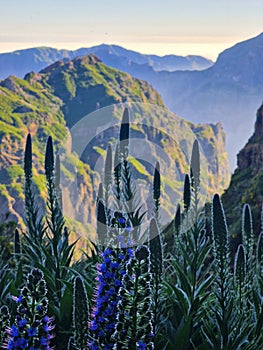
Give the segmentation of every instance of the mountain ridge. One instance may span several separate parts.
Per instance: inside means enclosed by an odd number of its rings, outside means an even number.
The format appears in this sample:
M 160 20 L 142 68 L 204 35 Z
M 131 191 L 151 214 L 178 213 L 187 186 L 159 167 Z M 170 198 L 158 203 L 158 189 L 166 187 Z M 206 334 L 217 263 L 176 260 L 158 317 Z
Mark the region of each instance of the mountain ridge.
M 147 79 L 161 94 L 166 105 L 173 111 L 194 122 L 211 122 L 222 121 L 227 135 L 227 143 L 226 145 L 232 167 L 234 167 L 236 155 L 253 131 L 253 123 L 250 116 L 254 115 L 258 106 L 261 104 L 263 93 L 263 32 L 256 37 L 237 44 L 221 53 L 218 59 L 213 66 L 203 71 L 173 72 L 171 73 L 163 72 L 148 74 Z
M 132 62 L 137 65 L 141 65 L 158 70 L 164 70 L 168 68 L 171 70 L 186 69 L 203 69 L 214 63 L 212 61 L 201 56 L 189 55 L 185 57 L 176 55 L 169 55 L 161 56 L 144 54 L 115 45 L 102 44 L 86 48 L 80 48 L 75 50 L 57 49 L 43 46 L 14 51 L 0 54 L 0 79 L 3 79 L 10 75 L 14 75 L 21 78 L 30 71 L 38 72 L 45 67 L 59 60 L 65 59 L 70 60 L 80 56 L 84 56 L 91 53 L 96 54 L 102 58 L 105 62 L 105 64 L 110 65 L 116 68 L 126 70 Z M 169 65 L 166 64 L 165 60 L 169 60 Z
M 171 111 L 195 123 L 216 123 L 221 120 L 227 135 L 226 144 L 231 166 L 234 170 L 236 162 L 236 154 L 243 146 L 253 130 L 253 123 L 250 116 L 255 114 L 257 106 L 262 102 L 263 90 L 263 67 L 261 63 L 263 59 L 263 32 L 257 36 L 239 43 L 223 51 L 219 56 L 215 64 L 202 71 L 179 71 L 171 72 L 154 70 L 152 66 L 146 63 L 144 55 L 139 55 L 135 52 L 134 62 L 127 57 L 108 55 L 106 63 L 128 73 L 134 77 L 148 81 L 161 95 L 164 102 Z M 65 60 L 70 60 L 69 51 L 63 51 Z M 102 48 L 106 47 L 109 52 L 109 47 L 115 48 L 119 46 L 102 45 Z M 46 58 L 44 54 L 39 56 L 40 61 Z M 78 54 L 83 54 L 85 49 L 79 49 Z M 50 49 L 53 55 L 57 52 Z M 95 46 L 97 51 L 101 46 Z M 27 72 L 35 69 L 31 68 Z
M 227 166 L 227 157 L 224 147 L 224 133 L 221 124 L 215 126 L 207 125 L 195 125 L 180 118 L 173 120 L 169 119 L 170 128 L 166 134 L 162 129 L 162 125 L 166 125 L 166 116 L 170 113 L 164 105 L 160 96 L 148 83 L 133 78 L 128 74 L 106 66 L 93 55 L 66 62 L 60 61 L 46 68 L 40 73 L 28 73 L 25 80 L 12 76 L 0 82 L 0 122 L 1 160 L 0 175 L 2 182 L 0 189 L 0 209 L 8 208 L 11 213 L 10 219 L 21 219 L 24 213 L 23 202 L 23 173 L 22 164 L 24 145 L 27 132 L 31 132 L 34 139 L 33 147 L 34 157 L 34 175 L 38 196 L 44 192 L 45 184 L 43 172 L 44 148 L 46 140 L 49 133 L 53 137 L 56 149 L 68 133 L 67 127 L 86 115 L 80 108 L 87 99 L 86 106 L 93 110 L 98 102 L 103 106 L 107 106 L 108 99 L 113 97 L 116 101 L 122 102 L 133 101 L 140 103 L 147 108 L 140 111 L 145 112 L 150 105 L 146 103 L 152 101 L 154 114 L 145 117 L 143 123 L 131 128 L 133 133 L 139 140 L 144 139 L 148 149 L 152 150 L 150 142 L 154 142 L 170 156 L 169 164 L 176 164 L 179 171 L 180 178 L 173 177 L 177 187 L 189 165 L 185 153 L 174 151 L 173 137 L 184 127 L 191 136 L 194 130 L 208 156 L 208 160 L 213 158 L 216 163 L 211 163 L 208 175 L 210 190 L 216 187 L 221 189 L 226 188 L 229 174 Z M 95 189 L 98 184 L 98 177 L 92 178 L 94 169 L 81 161 L 72 153 L 67 161 L 66 167 L 62 163 L 62 178 L 66 178 L 66 198 L 65 207 L 70 211 L 76 208 L 77 212 L 76 220 L 83 219 L 87 225 L 93 225 L 89 216 L 95 216 L 95 209 L 93 205 L 96 200 Z M 79 172 L 78 179 L 80 193 L 78 200 L 74 199 L 72 187 L 75 182 L 67 168 L 74 170 L 76 166 Z M 99 138 L 91 145 L 92 157 L 100 155 L 105 151 L 104 139 Z M 137 174 L 144 168 L 149 166 L 135 161 L 134 166 Z M 184 142 L 190 152 L 192 141 L 185 133 Z M 91 93 L 97 86 L 102 86 L 101 95 L 96 94 L 92 97 Z M 164 176 L 163 181 L 168 188 L 172 187 L 169 178 Z M 158 128 L 145 130 L 144 124 L 153 126 L 155 122 Z M 165 197 L 166 208 L 172 209 L 168 204 L 169 198 Z M 153 156 L 158 160 L 158 153 Z M 138 115 L 145 116 L 137 110 Z M 97 113 L 103 112 L 103 107 Z M 150 167 L 147 171 L 150 177 Z

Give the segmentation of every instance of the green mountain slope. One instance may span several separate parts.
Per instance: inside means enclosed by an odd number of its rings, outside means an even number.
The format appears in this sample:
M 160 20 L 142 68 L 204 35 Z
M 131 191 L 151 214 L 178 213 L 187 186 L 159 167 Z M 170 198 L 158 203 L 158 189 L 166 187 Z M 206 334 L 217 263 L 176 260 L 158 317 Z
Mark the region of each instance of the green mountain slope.
M 44 90 L 39 84 L 31 85 L 27 82 L 14 77 L 10 77 L 0 85 L 0 137 L 1 141 L 0 164 L 1 192 L 1 211 L 4 215 L 8 210 L 11 214 L 10 219 L 19 219 L 23 212 L 23 190 L 23 175 L 22 166 L 25 135 L 30 131 L 33 137 L 37 134 L 35 138 L 34 151 L 34 159 L 39 161 L 35 163 L 35 167 L 36 181 L 40 190 L 43 189 L 44 184 L 41 180 L 43 177 L 40 165 L 44 158 L 44 141 L 50 133 L 57 141 L 66 136 L 66 130 L 64 118 L 60 108 L 61 104 L 58 98 Z
M 63 101 L 62 109 L 69 127 L 73 125 L 84 116 L 95 110 L 112 104 L 128 102 L 129 101 L 144 103 L 149 103 L 164 107 L 161 97 L 149 84 L 141 80 L 132 78 L 129 74 L 121 72 L 102 63 L 100 59 L 93 55 L 89 55 L 67 62 L 59 61 L 43 70 L 38 74 L 32 74 L 26 75 L 25 79 L 31 82 L 38 81 Z
M 174 213 L 174 203 L 169 189 L 175 187 L 177 192 L 181 188 L 184 175 L 188 170 L 189 157 L 195 133 L 205 153 L 203 174 L 207 182 L 206 192 L 221 191 L 228 185 L 229 172 L 227 164 L 227 156 L 224 148 L 225 136 L 221 125 L 195 125 L 175 116 L 165 107 L 159 94 L 146 82 L 133 78 L 127 74 L 106 66 L 96 56 L 91 55 L 68 62 L 59 61 L 39 73 L 28 73 L 24 80 L 10 77 L 0 83 L 0 102 L 1 114 L 0 125 L 1 155 L 0 176 L 1 180 L 0 209 L 1 213 L 10 212 L 10 219 L 21 220 L 24 214 L 23 201 L 23 178 L 22 165 L 24 144 L 27 132 L 31 132 L 33 139 L 34 162 L 36 189 L 43 203 L 45 183 L 43 172 L 43 159 L 45 142 L 49 134 L 54 138 L 56 151 L 62 144 L 68 157 L 66 163 L 62 164 L 62 176 L 66 182 L 64 189 L 64 204 L 69 212 L 75 210 L 76 215 L 71 215 L 71 220 L 90 226 L 94 226 L 95 206 L 96 195 L 94 191 L 98 187 L 99 175 L 94 173 L 95 160 L 104 152 L 108 141 L 113 142 L 117 135 L 117 129 L 107 131 L 88 145 L 91 150 L 87 149 L 80 161 L 69 143 L 63 143 L 70 127 L 91 112 L 97 109 L 95 116 L 99 121 L 104 106 L 125 102 L 130 109 L 134 123 L 131 128 L 131 137 L 145 141 L 143 151 L 153 156 L 151 165 L 143 161 L 145 153 L 137 159 L 132 159 L 136 176 L 143 182 L 151 183 L 154 163 L 159 159 L 163 170 L 164 207 L 168 217 Z M 73 197 L 72 187 L 75 180 L 69 170 L 77 168 L 78 198 Z M 160 160 L 159 153 L 152 148 L 153 143 L 168 156 Z M 124 107 L 116 108 L 116 120 L 120 119 Z M 138 149 L 136 142 L 133 150 Z M 182 146 L 186 153 L 180 150 Z

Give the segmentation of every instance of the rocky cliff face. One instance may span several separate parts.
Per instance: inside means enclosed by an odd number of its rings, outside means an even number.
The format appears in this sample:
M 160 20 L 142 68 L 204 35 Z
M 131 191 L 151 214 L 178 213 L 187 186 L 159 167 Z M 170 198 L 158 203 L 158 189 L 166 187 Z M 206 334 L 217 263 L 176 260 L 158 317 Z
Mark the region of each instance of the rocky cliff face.
M 255 174 L 262 170 L 263 166 L 263 103 L 257 112 L 257 116 L 255 126 L 255 130 L 252 136 L 248 142 L 245 146 L 239 153 L 237 157 L 238 169 L 239 171 L 243 171 L 249 168 L 251 168 Z
M 260 223 L 261 213 L 261 209 L 263 201 L 263 103 L 258 110 L 255 125 L 254 132 L 243 149 L 237 155 L 238 165 L 231 179 L 230 186 L 224 194 L 223 197 L 223 201 L 226 211 L 228 222 L 230 226 L 232 234 L 235 235 L 241 230 L 241 216 L 243 204 L 247 203 L 251 206 L 254 219 L 254 225 L 255 233 L 258 235 L 261 229 Z

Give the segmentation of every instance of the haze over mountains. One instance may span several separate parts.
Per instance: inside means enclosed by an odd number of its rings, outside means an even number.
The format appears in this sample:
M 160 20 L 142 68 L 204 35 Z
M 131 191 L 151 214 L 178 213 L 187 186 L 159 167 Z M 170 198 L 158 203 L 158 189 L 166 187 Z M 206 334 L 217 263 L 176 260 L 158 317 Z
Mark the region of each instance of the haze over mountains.
M 229 156 L 231 167 L 235 167 L 237 153 L 246 142 L 253 130 L 253 117 L 263 98 L 263 33 L 256 37 L 237 44 L 221 53 L 215 64 L 211 66 L 212 62 L 197 56 L 180 57 L 172 55 L 161 57 L 150 55 L 145 55 L 113 45 L 101 45 L 86 49 L 80 49 L 75 51 L 59 50 L 48 48 L 38 48 L 19 51 L 12 53 L 0 54 L 0 78 L 12 74 L 22 77 L 26 73 L 30 71 L 37 71 L 59 59 L 68 60 L 91 52 L 97 55 L 105 64 L 126 72 L 137 78 L 148 81 L 161 95 L 164 102 L 170 110 L 187 119 L 196 123 L 205 123 L 222 121 L 226 134 L 226 146 Z M 199 71 L 193 69 L 205 69 Z
M 233 166 L 238 151 L 246 142 L 253 130 L 253 116 L 263 99 L 263 33 L 254 38 L 240 43 L 226 50 L 220 54 L 216 62 L 211 68 L 199 72 L 195 71 L 191 72 L 159 72 L 147 77 L 148 81 L 160 92 L 166 105 L 172 110 L 190 120 L 196 122 L 213 122 L 221 120 L 227 135 L 226 147 L 229 154 L 230 162 Z
M 132 51 L 116 45 L 109 45 L 103 44 L 88 48 L 81 48 L 73 51 L 69 50 L 60 50 L 48 47 L 40 47 L 14 51 L 14 52 L 0 54 L 0 79 L 4 79 L 10 75 L 14 75 L 18 77 L 23 78 L 26 73 L 33 71 L 37 72 L 49 65 L 59 60 L 70 60 L 80 56 L 84 56 L 91 53 L 96 55 L 106 64 L 113 67 L 130 73 L 130 69 L 135 70 L 139 68 L 143 70 L 149 68 L 155 71 L 200 70 L 210 67 L 214 62 L 201 56 L 190 55 L 185 57 L 174 55 L 159 56 L 155 55 L 147 55 Z

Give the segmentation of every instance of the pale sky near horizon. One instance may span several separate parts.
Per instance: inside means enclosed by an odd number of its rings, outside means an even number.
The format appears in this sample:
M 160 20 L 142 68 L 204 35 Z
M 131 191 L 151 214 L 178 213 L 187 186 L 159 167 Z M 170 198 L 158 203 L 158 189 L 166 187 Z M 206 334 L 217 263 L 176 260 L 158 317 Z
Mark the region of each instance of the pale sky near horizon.
M 0 52 L 7 52 L 37 46 L 49 46 L 58 48 L 73 49 L 95 45 L 103 43 L 116 44 L 144 53 L 189 55 L 187 54 L 198 54 L 215 60 L 220 52 L 238 42 L 251 38 L 263 32 L 262 16 L 263 12 L 263 0 L 179 0 L 134 0 L 129 2 L 122 0 L 47 0 L 43 1 L 25 0 L 0 0 L 1 9 L 0 18 Z

